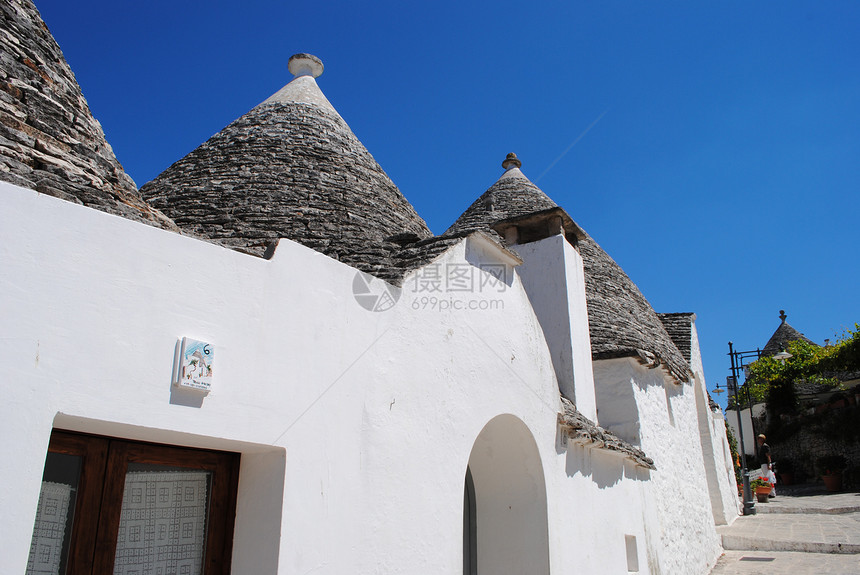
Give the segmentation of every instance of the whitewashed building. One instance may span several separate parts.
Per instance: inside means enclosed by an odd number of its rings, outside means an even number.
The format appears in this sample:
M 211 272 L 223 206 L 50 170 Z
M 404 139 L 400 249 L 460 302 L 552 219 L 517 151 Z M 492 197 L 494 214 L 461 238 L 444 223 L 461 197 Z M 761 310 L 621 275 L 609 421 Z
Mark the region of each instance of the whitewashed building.
M 4 87 L 0 96 L 0 383 L 2 387 L 0 573 L 368 573 L 708 573 L 722 551 L 715 527 L 737 517 L 737 497 L 721 413 L 708 401 L 693 314 L 656 314 L 634 284 L 588 234 L 523 174 L 519 160 L 509 153 L 501 176 L 442 236 L 433 235 L 316 85 L 323 64 L 308 54 L 290 58 L 294 80 L 142 188 L 139 194 L 118 166 L 55 43 L 29 0 L 5 0 Z

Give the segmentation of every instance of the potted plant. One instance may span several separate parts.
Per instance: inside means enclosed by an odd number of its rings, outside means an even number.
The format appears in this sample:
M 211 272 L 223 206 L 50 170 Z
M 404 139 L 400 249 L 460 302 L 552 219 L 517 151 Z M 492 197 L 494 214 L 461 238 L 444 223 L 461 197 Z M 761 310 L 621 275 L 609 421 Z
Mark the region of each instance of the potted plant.
M 840 491 L 842 488 L 842 472 L 846 467 L 846 459 L 841 455 L 830 455 L 821 457 L 816 461 L 827 491 L 831 492 Z
M 755 494 L 758 502 L 761 503 L 766 503 L 773 488 L 773 484 L 764 477 L 759 477 L 750 482 L 750 487 Z
M 792 485 L 794 481 L 794 466 L 792 460 L 787 458 L 777 460 L 776 465 L 780 482 L 783 485 Z

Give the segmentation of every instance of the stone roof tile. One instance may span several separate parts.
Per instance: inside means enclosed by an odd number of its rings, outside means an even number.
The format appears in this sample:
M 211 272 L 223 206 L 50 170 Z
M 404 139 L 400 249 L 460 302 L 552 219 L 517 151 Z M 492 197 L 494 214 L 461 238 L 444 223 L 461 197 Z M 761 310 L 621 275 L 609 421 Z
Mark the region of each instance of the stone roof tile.
M 498 221 L 559 207 L 558 205 L 528 179 L 517 166 L 512 166 L 506 170 L 500 178 L 464 211 L 462 215 L 446 230 L 445 235 L 461 233 L 481 229 L 491 229 L 492 225 Z
M 679 312 L 675 313 L 658 313 L 657 315 L 672 340 L 689 365 L 691 359 L 692 331 L 692 324 L 695 318 L 695 314 L 691 312 Z
M 619 357 L 637 357 L 642 363 L 651 367 L 663 366 L 678 382 L 688 381 L 691 373 L 687 362 L 672 340 L 651 306 L 636 286 L 617 264 L 589 235 L 578 244 L 582 255 L 586 288 L 586 295 L 593 357 L 598 360 Z
M 678 381 L 686 381 L 690 374 L 688 363 L 671 339 L 664 326 L 640 291 L 611 257 L 586 233 L 576 226 L 576 235 L 566 234 L 577 246 L 583 258 L 586 294 L 593 358 L 635 357 L 650 367 L 662 366 Z M 512 220 L 518 217 L 559 207 L 524 175 L 517 159 L 517 164 L 507 166 L 504 174 L 462 214 L 445 233 L 465 233 L 471 230 L 493 229 L 494 224 L 502 220 Z
M 386 239 L 407 234 L 419 240 L 433 236 L 424 222 L 317 87 L 313 74 L 304 72 L 277 93 L 236 120 L 140 189 L 145 199 L 170 215 L 183 230 L 243 251 L 263 256 L 280 237 L 293 240 L 368 273 L 387 266 L 385 258 L 401 246 Z
M 562 410 L 558 415 L 558 423 L 566 432 L 572 441 L 588 447 L 616 452 L 630 460 L 638 466 L 653 470 L 656 469 L 654 461 L 650 458 L 640 449 L 618 437 L 610 431 L 599 426 L 578 412 L 574 404 L 566 398 L 561 397 Z
M 58 45 L 31 0 L 7 0 L 0 3 L 0 19 L 4 23 L 0 39 L 0 179 L 23 187 L 106 212 L 166 229 L 179 231 L 170 219 L 144 202 L 131 178 L 125 173 L 106 140 L 101 125 L 94 119 L 79 86 Z

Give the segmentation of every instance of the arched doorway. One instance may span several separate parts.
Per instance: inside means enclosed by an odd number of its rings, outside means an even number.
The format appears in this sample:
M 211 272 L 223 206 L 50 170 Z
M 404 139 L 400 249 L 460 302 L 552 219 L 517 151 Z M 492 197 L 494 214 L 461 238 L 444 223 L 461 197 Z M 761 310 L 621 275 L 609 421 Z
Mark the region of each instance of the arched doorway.
M 523 574 L 549 574 L 548 535 L 545 480 L 539 453 L 532 434 L 524 423 L 513 415 L 505 414 L 493 418 L 483 429 L 475 440 L 470 457 L 465 481 L 464 506 L 464 573 Z
M 470 468 L 467 467 L 464 489 L 464 511 L 463 515 L 464 519 L 463 530 L 463 571 L 464 575 L 477 575 L 477 521 L 474 482 L 472 477 Z

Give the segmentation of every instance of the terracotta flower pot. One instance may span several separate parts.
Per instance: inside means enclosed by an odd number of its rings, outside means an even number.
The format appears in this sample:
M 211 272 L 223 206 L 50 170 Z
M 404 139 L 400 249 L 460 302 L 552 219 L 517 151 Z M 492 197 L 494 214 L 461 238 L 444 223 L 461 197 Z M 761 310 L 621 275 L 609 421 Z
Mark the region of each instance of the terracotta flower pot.
M 761 486 L 763 487 L 755 487 L 755 494 L 756 498 L 759 503 L 768 503 L 769 495 L 771 491 L 771 487 L 767 487 Z
M 823 475 L 822 478 L 824 482 L 826 490 L 830 492 L 842 491 L 842 476 L 841 472 L 828 475 Z

